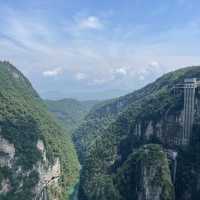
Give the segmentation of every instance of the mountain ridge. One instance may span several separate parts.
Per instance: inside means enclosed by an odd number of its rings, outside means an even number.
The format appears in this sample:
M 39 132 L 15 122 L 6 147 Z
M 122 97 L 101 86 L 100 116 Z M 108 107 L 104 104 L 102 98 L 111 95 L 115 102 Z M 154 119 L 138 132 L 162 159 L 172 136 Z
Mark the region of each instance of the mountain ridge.
M 86 101 L 79 101 L 75 99 L 69 98 L 64 98 L 66 99 L 54 100 L 45 100 L 46 106 L 47 104 L 48 109 L 58 120 L 62 125 L 62 126 L 66 128 L 70 134 L 71 135 L 72 135 L 74 131 L 81 123 L 84 118 L 95 105 L 99 103 L 99 101 L 90 100 Z
M 115 121 L 118 115 L 127 109 L 133 104 L 142 99 L 152 95 L 152 93 L 158 90 L 163 84 L 167 85 L 171 81 L 175 80 L 171 86 L 171 88 L 177 83 L 184 80 L 176 80 L 178 76 L 183 76 L 188 70 L 193 69 L 197 69 L 200 67 L 195 66 L 193 67 L 186 67 L 182 69 L 174 71 L 175 72 L 170 72 L 162 76 L 162 78 L 158 78 L 155 82 L 151 83 L 144 87 L 131 93 L 121 97 L 105 101 L 96 106 L 85 118 L 85 119 L 79 128 L 75 131 L 74 135 L 73 140 L 78 150 L 79 156 L 81 160 L 84 153 L 87 152 L 87 147 L 91 141 L 91 140 L 95 140 L 95 137 L 101 135 L 102 130 L 104 130 L 110 122 Z
M 7 62 L 0 62 L 0 147 L 0 199 L 7 200 L 30 200 L 37 198 L 42 199 L 41 195 L 48 196 L 49 199 L 65 199 L 69 198 L 69 192 L 76 182 L 79 175 L 79 164 L 77 159 L 75 150 L 68 135 L 65 130 L 61 128 L 52 115 L 48 112 L 44 103 L 40 98 L 36 91 L 32 87 L 28 79 L 11 64 Z
M 90 121 L 80 127 L 80 132 L 77 132 L 79 138 L 75 142 L 82 139 L 81 143 L 77 142 L 79 157 L 82 157 L 83 169 L 81 177 L 80 198 L 89 200 L 94 199 L 108 199 L 112 197 L 103 196 L 106 183 L 105 181 L 98 182 L 105 177 L 110 183 L 107 189 L 114 200 L 114 192 L 121 199 L 127 200 L 129 198 L 123 188 L 123 184 L 121 181 L 121 188 L 117 187 L 114 176 L 118 176 L 117 171 L 120 170 L 130 155 L 139 148 L 147 144 L 158 144 L 166 149 L 171 149 L 178 152 L 178 158 L 177 178 L 174 188 L 176 184 L 176 191 L 175 196 L 179 199 L 183 200 L 185 194 L 192 200 L 198 197 L 200 190 L 195 183 L 198 179 L 198 168 L 195 166 L 199 166 L 199 153 L 198 149 L 199 143 L 199 136 L 195 134 L 195 140 L 191 140 L 191 145 L 185 149 L 176 144 L 176 139 L 180 137 L 182 129 L 182 123 L 183 97 L 181 92 L 178 96 L 174 96 L 173 88 L 178 83 L 183 83 L 185 78 L 200 77 L 200 67 L 189 67 L 172 72 L 165 75 L 143 88 L 125 97 L 125 100 L 130 99 L 128 106 L 123 107 L 122 112 L 118 109 L 116 105 L 123 101 L 123 97 L 116 100 L 113 103 L 107 104 L 92 113 L 88 114 L 94 118 L 92 120 L 89 116 Z M 197 119 L 200 114 L 197 108 L 199 104 L 199 95 L 197 90 L 196 99 L 196 110 L 195 118 Z M 149 197 L 149 199 L 164 199 L 160 193 L 159 197 Z M 167 199 L 173 199 L 174 195 L 171 191 Z M 195 125 L 194 133 L 200 130 L 198 125 Z M 91 195 L 90 187 L 96 184 Z M 97 194 L 99 190 L 102 190 L 101 197 Z M 191 175 L 192 179 L 188 179 L 187 173 Z M 166 164 L 166 168 L 170 166 L 170 163 Z M 195 176 L 191 174 L 193 168 Z M 88 142 L 89 137 L 93 138 Z M 99 121 L 99 116 L 103 117 Z M 184 183 L 188 181 L 190 185 Z M 84 149 L 85 146 L 91 147 Z M 127 174 L 124 170 L 124 176 Z M 127 188 L 131 182 L 128 182 Z M 88 133 L 93 135 L 87 136 Z M 96 127 L 95 131 L 92 127 Z M 168 177 L 172 176 L 168 173 Z M 164 184 L 161 180 L 160 184 Z M 113 115 L 116 115 L 113 120 Z M 155 186 L 157 191 L 158 186 Z M 83 143 L 87 141 L 86 145 Z

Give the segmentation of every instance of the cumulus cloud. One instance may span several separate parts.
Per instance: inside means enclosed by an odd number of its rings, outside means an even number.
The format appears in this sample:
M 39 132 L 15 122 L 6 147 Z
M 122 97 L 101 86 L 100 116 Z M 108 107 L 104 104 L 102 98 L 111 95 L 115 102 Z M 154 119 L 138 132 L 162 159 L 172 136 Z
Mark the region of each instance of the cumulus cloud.
M 101 29 L 103 28 L 103 24 L 99 18 L 95 16 L 89 16 L 89 17 L 81 19 L 79 19 L 78 24 L 78 28 L 83 29 L 98 29 L 96 30 Z
M 63 69 L 61 68 L 54 68 L 56 69 L 47 70 L 43 72 L 43 76 L 48 77 L 54 77 L 62 74 L 63 73 Z
M 110 75 L 110 79 L 108 80 L 112 80 L 121 79 L 126 76 L 127 76 L 128 72 L 126 68 L 122 67 L 119 68 L 111 69 Z
M 75 76 L 76 79 L 79 80 L 83 80 L 87 78 L 87 75 L 84 73 L 77 73 Z
M 140 68 L 137 73 L 139 74 L 139 78 L 140 80 L 144 80 L 145 77 L 151 74 L 160 74 L 162 70 L 162 67 L 160 63 L 156 61 L 153 61 L 151 62 L 146 66 Z
M 127 75 L 127 69 L 123 68 L 117 68 L 115 71 L 116 74 L 119 74 L 124 76 Z
M 145 79 L 144 75 L 140 75 L 139 78 L 140 81 L 146 80 Z
M 106 83 L 107 81 L 108 83 L 108 80 L 101 78 L 103 79 L 95 79 L 90 82 L 89 81 L 89 85 L 101 85 Z
M 148 71 L 151 73 L 155 73 L 153 74 L 158 73 L 156 74 L 160 75 L 166 70 L 163 68 L 166 68 L 157 61 L 153 61 L 150 63 L 149 64 L 147 68 L 147 72 Z
M 84 91 L 86 84 L 97 85 L 104 85 L 117 88 L 124 88 L 122 83 L 126 83 L 130 88 L 137 87 L 137 80 L 141 80 L 141 82 L 152 81 L 151 77 L 157 77 L 162 73 L 169 71 L 174 66 L 195 65 L 200 63 L 200 57 L 198 54 L 198 47 L 199 39 L 196 34 L 199 34 L 199 22 L 190 24 L 157 34 L 145 34 L 150 26 L 142 25 L 142 31 L 131 24 L 129 29 L 123 25 L 112 24 L 107 17 L 102 15 L 80 14 L 63 19 L 62 23 L 58 25 L 44 16 L 37 16 L 33 13 L 25 12 L 16 12 L 12 10 L 13 14 L 3 13 L 0 17 L 1 26 L 0 35 L 0 58 L 9 60 L 19 67 L 24 72 L 26 72 L 31 80 L 35 80 L 37 89 L 41 87 L 38 83 L 36 75 L 40 74 L 43 82 L 51 80 L 42 77 L 55 77 L 69 70 L 71 77 L 61 76 L 66 81 L 76 81 Z M 45 66 L 62 66 L 63 70 L 60 68 L 45 68 Z M 103 30 L 102 34 L 96 34 L 96 31 L 90 30 Z M 68 86 L 73 87 L 74 82 L 71 82 Z M 188 35 L 192 35 L 189 39 Z M 129 33 L 128 37 L 125 36 Z
M 149 68 L 153 68 L 156 69 L 160 68 L 160 63 L 156 61 L 152 61 L 149 65 Z
M 90 80 L 88 80 L 88 84 L 91 85 L 104 85 L 115 81 L 120 80 L 124 77 L 128 75 L 128 70 L 126 68 L 120 67 L 122 68 L 117 68 L 109 70 L 99 73 L 94 73 Z

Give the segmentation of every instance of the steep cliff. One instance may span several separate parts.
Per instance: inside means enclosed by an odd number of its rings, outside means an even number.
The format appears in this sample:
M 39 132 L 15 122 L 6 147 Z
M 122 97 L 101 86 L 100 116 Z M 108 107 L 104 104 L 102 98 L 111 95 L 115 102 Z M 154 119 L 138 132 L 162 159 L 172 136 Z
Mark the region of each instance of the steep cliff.
M 130 157 L 134 160 L 134 156 L 131 156 L 134 151 L 136 157 L 138 149 L 146 144 L 160 144 L 164 150 L 168 153 L 169 163 L 159 160 L 165 163 L 168 189 L 168 194 L 167 199 L 173 199 L 173 187 L 175 187 L 175 197 L 180 200 L 184 199 L 191 200 L 195 200 L 199 198 L 200 191 L 199 184 L 199 160 L 200 156 L 199 145 L 199 90 L 196 91 L 195 102 L 195 121 L 192 132 L 190 144 L 186 146 L 182 146 L 183 120 L 183 91 L 174 92 L 174 87 L 176 84 L 183 83 L 185 78 L 200 77 L 200 67 L 189 67 L 165 75 L 146 87 L 127 96 L 122 97 L 104 105 L 89 115 L 93 116 L 93 120 L 88 122 L 91 125 L 85 124 L 79 134 L 79 138 L 89 137 L 93 139 L 88 144 L 86 157 L 84 159 L 84 164 L 81 177 L 80 198 L 90 200 L 95 196 L 91 196 L 91 192 L 96 195 L 102 187 L 106 185 L 106 195 L 100 198 L 96 196 L 94 199 L 106 199 L 110 195 L 114 199 L 132 199 L 124 193 L 126 193 L 126 189 L 130 187 L 133 182 L 137 185 L 132 187 L 137 189 L 134 193 L 135 197 L 143 199 L 152 199 L 150 194 L 155 194 L 157 199 L 163 199 L 165 192 L 158 187 L 148 187 L 148 182 L 146 187 L 150 189 L 148 198 L 145 198 L 140 191 L 145 191 L 134 176 L 137 170 L 129 170 L 128 175 L 134 179 L 125 183 L 122 175 L 126 174 L 124 167 L 129 169 L 131 164 Z M 135 166 L 140 166 L 141 170 L 136 173 L 140 176 L 140 180 L 144 183 L 145 177 L 143 173 L 145 169 L 141 163 Z M 129 99 L 128 103 L 116 110 L 116 105 L 121 104 L 118 102 L 126 102 Z M 172 187 L 169 177 L 168 168 L 170 168 L 171 178 L 175 182 Z M 165 180 L 161 178 L 157 186 L 165 185 Z M 163 170 L 151 163 L 152 167 L 152 174 L 155 167 L 157 171 Z M 81 149 L 84 144 L 76 144 Z M 149 160 L 153 154 L 147 154 Z M 90 129 L 94 126 L 98 129 Z M 118 197 L 113 197 L 114 193 Z M 93 125 L 92 121 L 97 123 Z M 106 126 L 103 125 L 106 120 Z M 172 155 L 178 155 L 176 158 Z M 99 116 L 103 117 L 98 120 Z
M 152 99 L 160 93 L 165 96 L 167 89 L 171 89 L 176 83 L 182 82 L 188 72 L 191 78 L 193 71 L 198 70 L 198 67 L 194 67 L 193 69 L 187 68 L 182 69 L 173 73 L 169 73 L 160 78 L 154 82 L 141 89 L 127 95 L 114 99 L 107 101 L 102 102 L 95 107 L 85 118 L 83 122 L 79 128 L 75 131 L 73 139 L 76 145 L 78 152 L 79 156 L 82 160 L 83 158 L 88 152 L 90 146 L 96 139 L 102 135 L 109 126 L 117 120 L 119 116 L 127 111 L 127 114 L 131 107 L 131 106 L 135 109 L 139 108 L 142 104 L 148 100 Z M 162 108 L 161 106 L 158 106 L 158 110 Z
M 0 62 L 0 199 L 11 200 L 27 200 L 38 199 L 42 200 L 48 197 L 48 199 L 58 199 L 56 200 L 68 199 L 70 190 L 74 185 L 78 176 L 79 166 L 75 151 L 71 142 L 66 133 L 57 123 L 47 110 L 45 105 L 32 87 L 29 81 L 13 66 L 7 62 Z
M 131 154 L 121 168 L 117 173 L 116 178 L 117 178 L 116 183 L 117 186 L 123 199 L 132 200 L 130 199 L 141 200 L 160 200 L 160 199 L 164 200 L 168 200 L 173 199 L 174 194 L 174 190 L 170 174 L 169 164 L 168 162 L 167 155 L 159 145 L 155 145 L 151 144 L 152 145 L 145 145 L 140 148 Z

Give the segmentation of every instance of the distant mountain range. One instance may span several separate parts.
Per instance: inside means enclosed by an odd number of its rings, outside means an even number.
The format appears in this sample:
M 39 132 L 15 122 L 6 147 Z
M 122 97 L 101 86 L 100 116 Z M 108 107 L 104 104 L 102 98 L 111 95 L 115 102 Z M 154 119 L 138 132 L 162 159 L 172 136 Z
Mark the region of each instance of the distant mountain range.
M 40 92 L 40 95 L 45 99 L 57 100 L 67 98 L 73 98 L 81 101 L 94 100 L 105 100 L 122 96 L 130 92 L 129 90 L 119 90 L 115 89 L 109 90 L 102 90 L 98 89 L 100 90 L 87 90 L 83 92 L 84 91 L 50 91 Z
M 87 101 L 79 101 L 74 99 L 48 100 L 42 100 L 24 75 L 8 62 L 0 62 L 0 200 L 54 200 L 72 200 L 75 193 L 75 199 L 84 200 L 200 200 L 200 91 L 197 87 L 194 93 L 189 90 L 190 95 L 194 94 L 194 111 L 192 129 L 189 135 L 184 134 L 185 126 L 184 114 L 186 110 L 190 113 L 193 108 L 184 106 L 185 99 L 191 103 L 191 99 L 180 88 L 176 93 L 174 88 L 188 78 L 200 78 L 200 67 L 187 67 L 164 75 L 152 83 L 136 91 L 120 97 L 102 101 L 91 100 Z M 80 164 L 78 158 L 82 167 L 79 181 Z M 186 135 L 189 143 L 184 143 Z M 76 146 L 78 156 L 75 151 Z
M 75 129 L 82 123 L 82 121 L 84 118 L 94 106 L 95 105 L 99 103 L 99 101 L 92 100 L 84 101 L 80 101 L 73 99 L 63 99 L 59 100 L 45 100 L 45 101 L 50 112 L 52 112 L 54 115 L 67 130 L 72 134 Z

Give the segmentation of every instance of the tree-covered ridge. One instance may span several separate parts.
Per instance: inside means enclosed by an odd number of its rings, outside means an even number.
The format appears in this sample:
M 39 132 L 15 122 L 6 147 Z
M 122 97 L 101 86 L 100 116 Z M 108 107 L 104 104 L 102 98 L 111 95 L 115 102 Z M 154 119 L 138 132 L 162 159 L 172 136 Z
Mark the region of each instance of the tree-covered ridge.
M 80 101 L 73 99 L 63 99 L 59 100 L 45 100 L 45 104 L 46 103 L 49 110 L 51 112 L 55 115 L 64 127 L 72 134 L 75 129 L 79 126 L 84 118 L 88 113 L 93 106 L 99 102 L 97 101 Z
M 36 146 L 39 139 L 45 142 L 44 143 L 48 160 L 52 163 L 57 156 L 61 162 L 61 176 L 59 180 L 60 190 L 58 191 L 53 191 L 54 195 L 59 199 L 66 199 L 69 195 L 69 191 L 74 184 L 78 176 L 79 165 L 74 148 L 64 129 L 62 129 L 47 110 L 45 105 L 32 87 L 29 81 L 13 66 L 7 62 L 0 62 L 0 126 L 1 128 L 0 135 L 14 145 L 15 149 L 15 157 L 13 166 L 11 168 L 7 167 L 0 167 L 0 181 L 4 179 L 9 178 L 11 186 L 11 190 L 7 193 L 0 194 L 0 199 L 18 200 L 33 199 L 34 195 L 33 189 L 38 181 L 38 173 L 34 166 L 37 162 L 41 160 L 41 153 Z M 21 167 L 21 171 L 15 172 Z
M 138 148 L 149 143 L 158 143 L 166 148 L 170 148 L 167 141 L 169 138 L 170 134 L 176 134 L 176 128 L 171 133 L 165 130 L 171 130 L 167 126 L 166 116 L 180 114 L 183 107 L 183 101 L 181 96 L 174 96 L 173 92 L 173 88 L 175 84 L 183 82 L 185 78 L 194 77 L 200 77 L 200 67 L 189 67 L 173 72 L 169 73 L 160 78 L 153 83 L 131 94 L 112 101 L 90 114 L 94 118 L 89 121 L 89 125 L 83 126 L 87 132 L 84 131 L 81 133 L 83 136 L 89 132 L 92 136 L 88 136 L 94 139 L 90 144 L 89 151 L 87 148 L 87 156 L 85 160 L 81 178 L 80 198 L 89 200 L 94 199 L 91 195 L 91 189 L 95 195 L 96 195 L 101 188 L 107 185 L 107 192 L 103 199 L 117 199 L 112 195 L 117 194 L 119 199 L 121 195 L 123 196 L 122 192 L 118 186 L 123 188 L 124 186 L 123 180 L 118 177 L 118 171 L 120 171 L 133 151 L 137 151 Z M 178 152 L 181 165 L 178 165 L 177 179 L 175 184 L 177 189 L 176 194 L 177 198 L 181 194 L 181 199 L 184 199 L 184 195 L 187 195 L 190 200 L 196 199 L 200 191 L 197 184 L 199 173 L 198 167 L 200 167 L 199 162 L 197 158 L 200 154 L 198 147 L 199 143 L 196 139 L 190 148 L 195 148 L 195 151 L 188 148 L 184 151 L 180 150 L 179 147 L 173 147 Z M 155 137 L 155 126 L 158 122 L 164 134 L 162 139 Z M 117 106 L 117 102 L 124 101 L 128 99 L 131 101 L 122 110 L 118 112 Z M 141 124 L 141 136 L 139 137 L 135 135 L 136 125 Z M 148 136 L 146 131 L 149 124 L 152 124 L 153 135 Z M 189 180 L 188 176 L 193 171 L 196 177 L 194 177 L 193 181 Z M 112 121 L 109 117 L 114 113 L 116 115 Z M 97 116 L 103 116 L 102 122 Z M 94 130 L 89 129 L 94 126 L 98 127 Z M 108 184 L 102 179 L 109 180 L 109 186 Z M 108 120 L 105 127 L 102 123 Z M 107 115 L 108 107 L 111 112 Z M 190 185 L 186 184 L 184 185 L 188 180 Z M 117 177 L 118 183 L 114 182 Z M 184 170 L 180 170 L 182 166 Z M 99 109 L 102 112 L 98 113 Z M 171 197 L 167 199 L 172 199 L 172 195 Z M 94 124 L 91 122 L 97 122 Z M 192 188 L 195 188 L 192 192 Z M 96 199 L 102 199 L 102 197 Z
M 79 128 L 75 131 L 73 139 L 76 145 L 80 159 L 82 160 L 85 155 L 88 151 L 90 144 L 94 142 L 97 137 L 100 137 L 112 122 L 115 122 L 119 115 L 121 115 L 123 112 L 128 113 L 129 108 L 134 107 L 140 107 L 142 102 L 146 102 L 146 100 L 155 98 L 157 94 L 166 95 L 166 92 L 170 92 L 176 83 L 180 83 L 184 81 L 184 77 L 191 77 L 198 76 L 200 72 L 200 67 L 187 67 L 176 71 L 168 73 L 163 76 L 152 83 L 146 86 L 145 87 L 127 95 L 114 99 L 102 102 L 93 108 L 91 112 L 86 116 L 83 122 Z
M 154 144 L 149 144 L 141 147 L 136 151 L 130 154 L 128 158 L 121 168 L 117 172 L 116 179 L 114 179 L 116 186 L 120 192 L 122 200 L 123 199 L 129 200 L 134 199 L 138 199 L 140 198 L 145 199 L 146 193 L 150 192 L 148 198 L 153 200 L 157 198 L 164 200 L 169 200 L 173 199 L 174 195 L 174 189 L 171 178 L 170 173 L 169 165 L 166 153 L 164 151 L 160 145 Z

